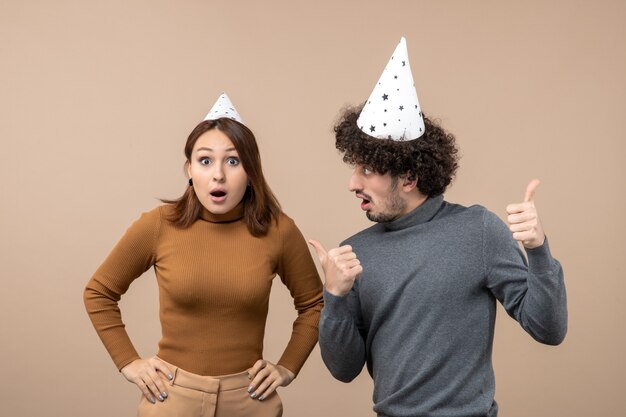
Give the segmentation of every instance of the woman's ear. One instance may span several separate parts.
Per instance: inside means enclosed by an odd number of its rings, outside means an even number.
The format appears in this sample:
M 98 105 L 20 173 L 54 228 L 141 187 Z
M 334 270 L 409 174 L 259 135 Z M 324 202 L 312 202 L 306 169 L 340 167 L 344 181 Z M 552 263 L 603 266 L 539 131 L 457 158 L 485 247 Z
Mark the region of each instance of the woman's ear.
M 191 179 L 191 166 L 190 161 L 187 160 L 185 163 L 184 167 L 186 172 L 189 179 Z

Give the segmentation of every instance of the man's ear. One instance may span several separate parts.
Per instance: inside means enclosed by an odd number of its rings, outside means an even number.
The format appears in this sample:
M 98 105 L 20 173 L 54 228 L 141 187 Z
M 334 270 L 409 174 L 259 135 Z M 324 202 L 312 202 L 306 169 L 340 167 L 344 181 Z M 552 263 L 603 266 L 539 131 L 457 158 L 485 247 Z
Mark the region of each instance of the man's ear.
M 418 179 L 417 176 L 413 176 L 409 173 L 408 173 L 401 177 L 401 183 L 403 191 L 408 192 L 406 193 L 413 191 L 417 186 Z

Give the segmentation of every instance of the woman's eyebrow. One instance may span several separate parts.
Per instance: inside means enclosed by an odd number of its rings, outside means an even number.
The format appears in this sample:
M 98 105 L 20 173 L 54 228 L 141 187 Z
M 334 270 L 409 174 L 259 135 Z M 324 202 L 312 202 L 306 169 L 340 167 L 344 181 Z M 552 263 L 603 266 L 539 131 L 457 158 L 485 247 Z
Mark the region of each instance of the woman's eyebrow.
M 205 147 L 200 147 L 202 148 L 198 148 L 197 151 L 205 150 L 206 151 L 214 152 L 215 151 L 211 148 Z M 236 151 L 236 148 L 232 147 L 231 147 L 224 150 L 225 152 Z

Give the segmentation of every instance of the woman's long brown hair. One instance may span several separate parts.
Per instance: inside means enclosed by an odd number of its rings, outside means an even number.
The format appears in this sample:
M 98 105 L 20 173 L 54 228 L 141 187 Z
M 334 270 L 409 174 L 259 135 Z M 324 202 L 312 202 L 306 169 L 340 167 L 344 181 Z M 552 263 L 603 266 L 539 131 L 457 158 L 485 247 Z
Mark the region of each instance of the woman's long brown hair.
M 188 137 L 185 147 L 186 165 L 191 163 L 191 154 L 197 140 L 204 133 L 213 129 L 217 129 L 224 133 L 232 142 L 238 154 L 250 184 L 243 197 L 244 219 L 251 234 L 255 236 L 261 236 L 265 235 L 272 221 L 277 219 L 281 209 L 279 203 L 269 187 L 263 175 L 259 151 L 255 137 L 251 130 L 241 123 L 228 118 L 221 118 L 214 120 L 206 120 L 197 125 Z M 169 220 L 179 227 L 186 228 L 195 222 L 201 215 L 203 208 L 194 191 L 190 185 L 179 199 L 162 201 L 173 205 L 173 211 Z

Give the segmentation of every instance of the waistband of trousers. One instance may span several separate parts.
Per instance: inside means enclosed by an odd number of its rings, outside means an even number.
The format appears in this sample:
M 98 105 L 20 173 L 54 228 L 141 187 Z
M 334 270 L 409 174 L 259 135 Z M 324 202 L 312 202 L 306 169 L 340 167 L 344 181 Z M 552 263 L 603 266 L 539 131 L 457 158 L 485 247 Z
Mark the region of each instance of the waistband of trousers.
M 236 389 L 247 388 L 250 383 L 247 371 L 239 373 L 226 375 L 214 376 L 204 376 L 195 374 L 182 369 L 161 359 L 168 367 L 172 371 L 173 379 L 169 382 L 171 384 L 208 393 L 213 393 L 217 394 L 221 391 L 227 391 Z

